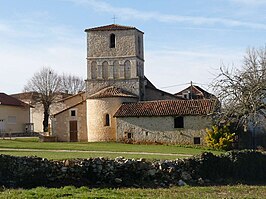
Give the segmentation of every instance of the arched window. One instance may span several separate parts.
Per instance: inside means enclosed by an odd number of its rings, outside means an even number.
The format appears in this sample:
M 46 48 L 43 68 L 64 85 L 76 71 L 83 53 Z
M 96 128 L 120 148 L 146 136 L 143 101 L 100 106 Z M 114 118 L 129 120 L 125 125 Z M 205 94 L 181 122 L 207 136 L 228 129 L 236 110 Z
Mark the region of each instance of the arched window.
M 114 75 L 114 79 L 119 79 L 119 65 L 118 61 L 114 61 L 113 66 L 113 68 L 114 72 L 113 70 Z
M 109 114 L 106 114 L 105 117 L 105 126 L 110 126 L 110 118 Z
M 97 77 L 97 64 L 94 60 L 91 64 L 91 77 L 92 79 L 96 79 Z
M 112 33 L 110 36 L 110 48 L 115 48 L 116 40 L 115 34 Z
M 127 79 L 131 78 L 131 65 L 130 61 L 126 60 L 128 61 L 125 61 L 124 66 L 124 77 Z
M 108 63 L 106 60 L 104 63 L 103 61 L 102 67 L 102 71 L 103 79 L 108 79 L 108 73 L 109 75 L 108 70 Z

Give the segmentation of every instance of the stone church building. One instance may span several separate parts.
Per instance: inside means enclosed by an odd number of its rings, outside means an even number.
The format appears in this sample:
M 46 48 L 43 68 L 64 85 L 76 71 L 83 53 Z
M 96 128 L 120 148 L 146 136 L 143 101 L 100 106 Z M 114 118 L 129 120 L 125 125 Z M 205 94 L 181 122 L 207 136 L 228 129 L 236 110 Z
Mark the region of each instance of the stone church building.
M 216 100 L 210 99 L 198 99 L 190 100 L 186 99 L 181 96 L 174 95 L 158 89 L 144 76 L 144 51 L 143 32 L 134 27 L 112 24 L 110 25 L 87 29 L 85 31 L 87 34 L 87 68 L 86 91 L 67 98 L 63 100 L 67 108 L 53 115 L 52 128 L 52 135 L 57 137 L 57 141 L 85 141 L 89 142 L 108 141 L 131 142 L 162 143 L 195 144 L 204 144 L 205 128 L 211 126 L 211 121 L 210 114 L 216 109 Z

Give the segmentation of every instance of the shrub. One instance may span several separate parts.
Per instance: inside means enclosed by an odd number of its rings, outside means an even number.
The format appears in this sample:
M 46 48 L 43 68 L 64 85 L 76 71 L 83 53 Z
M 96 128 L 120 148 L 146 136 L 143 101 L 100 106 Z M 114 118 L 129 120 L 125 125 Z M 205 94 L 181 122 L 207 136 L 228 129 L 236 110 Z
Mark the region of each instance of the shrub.
M 234 141 L 235 133 L 231 133 L 230 130 L 230 124 L 226 124 L 221 126 L 213 125 L 211 129 L 206 129 L 207 134 L 206 139 L 207 145 L 213 148 L 219 149 L 226 150 L 232 149 L 232 145 Z

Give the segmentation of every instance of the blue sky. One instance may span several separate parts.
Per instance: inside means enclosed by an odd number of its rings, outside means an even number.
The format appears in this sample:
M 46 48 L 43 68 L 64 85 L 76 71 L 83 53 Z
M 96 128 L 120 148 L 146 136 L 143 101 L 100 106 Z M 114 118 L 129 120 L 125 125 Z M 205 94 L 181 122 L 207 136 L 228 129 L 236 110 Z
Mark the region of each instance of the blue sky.
M 9 94 L 21 92 L 24 86 L 31 77 L 44 66 L 49 66 L 59 73 L 71 73 L 86 78 L 86 36 L 84 29 L 113 23 L 113 15 L 116 14 L 116 24 L 134 26 L 145 32 L 144 36 L 145 58 L 145 75 L 159 88 L 174 93 L 187 86 L 190 80 L 207 89 L 221 65 L 241 65 L 241 61 L 248 47 L 260 48 L 266 45 L 266 0 L 188 0 L 184 1 L 170 0 L 86 0 L 0 0 L 0 67 L 1 71 L 0 86 L 0 91 Z

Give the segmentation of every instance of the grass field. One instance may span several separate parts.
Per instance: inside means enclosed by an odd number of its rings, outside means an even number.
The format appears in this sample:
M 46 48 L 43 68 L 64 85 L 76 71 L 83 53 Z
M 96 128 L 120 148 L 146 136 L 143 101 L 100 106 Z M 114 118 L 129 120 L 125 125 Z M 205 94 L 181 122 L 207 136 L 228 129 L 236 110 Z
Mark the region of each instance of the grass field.
M 176 198 L 201 198 L 199 199 L 208 198 L 266 198 L 266 186 L 254 186 L 238 185 L 236 186 L 223 186 L 201 187 L 174 187 L 166 189 L 165 188 L 155 189 L 138 189 L 132 188 L 110 189 L 90 189 L 86 187 L 76 188 L 70 186 L 62 188 L 51 188 L 47 189 L 42 187 L 37 188 L 28 190 L 16 189 L 18 190 L 10 189 L 0 191 L 0 199 L 25 198 L 48 198 L 46 199 L 55 198 L 159 198 L 163 199 Z
M 130 144 L 117 143 L 113 142 L 105 143 L 107 142 L 97 143 L 81 143 L 59 142 L 39 142 L 37 138 L 18 138 L 16 139 L 8 139 L 0 140 L 0 146 L 1 150 L 0 153 L 5 154 L 20 156 L 26 156 L 33 155 L 50 159 L 62 159 L 77 158 L 102 157 L 114 158 L 120 156 L 127 158 L 135 158 L 158 159 L 172 159 L 188 157 L 187 155 L 196 155 L 201 153 L 205 151 L 213 152 L 215 154 L 221 154 L 221 151 L 215 151 L 208 148 L 200 147 L 189 147 L 169 145 L 152 145 Z M 12 149 L 19 149 L 23 150 L 28 149 L 33 149 L 28 151 L 12 151 Z M 50 150 L 68 150 L 66 151 L 48 151 Z M 150 154 L 144 154 L 146 153 L 152 153 Z

